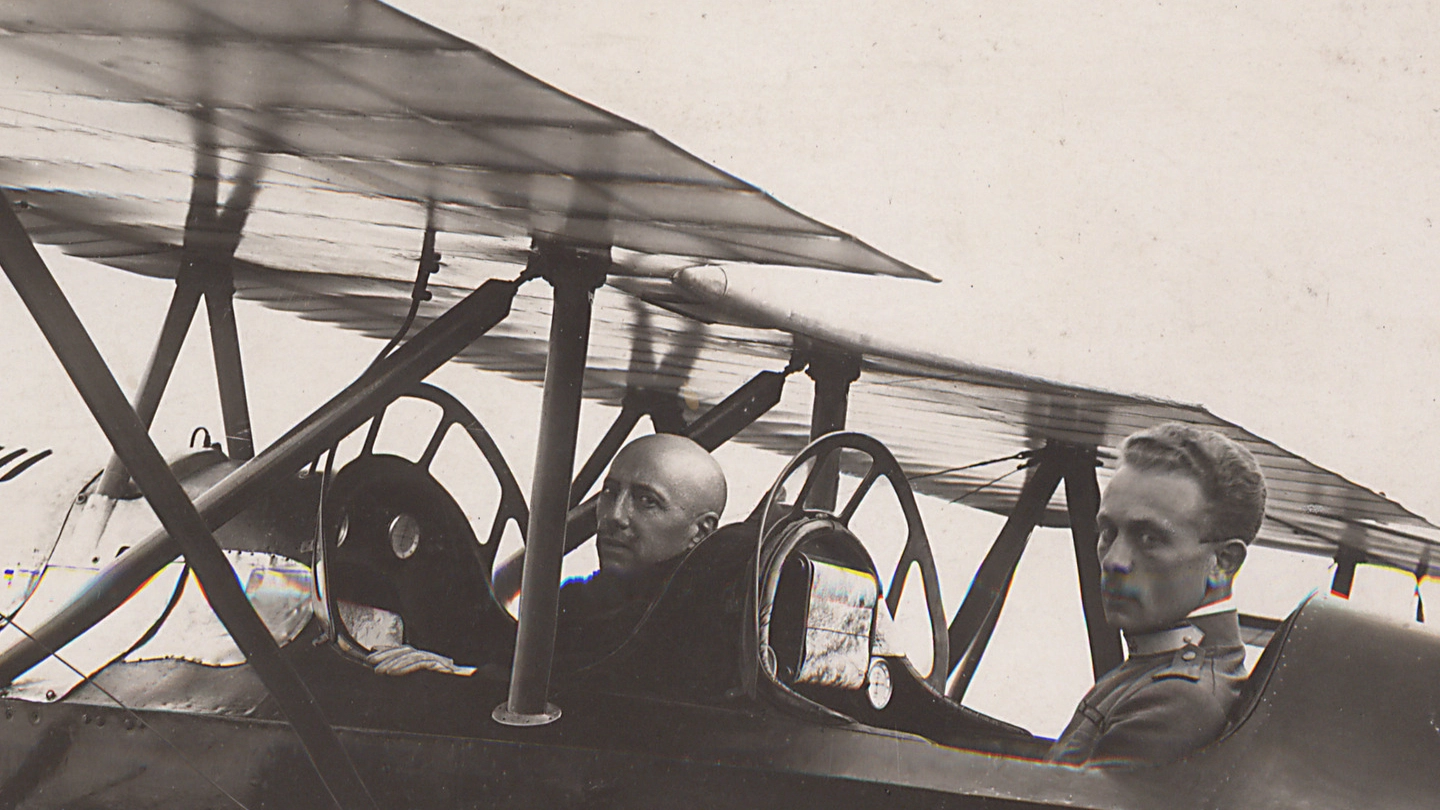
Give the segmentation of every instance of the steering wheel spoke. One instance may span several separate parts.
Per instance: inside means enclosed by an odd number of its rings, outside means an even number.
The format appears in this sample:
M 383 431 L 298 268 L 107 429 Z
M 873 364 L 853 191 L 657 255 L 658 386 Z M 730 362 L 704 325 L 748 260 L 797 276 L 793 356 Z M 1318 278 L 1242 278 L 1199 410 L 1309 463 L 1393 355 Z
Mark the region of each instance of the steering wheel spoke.
M 449 430 L 456 423 L 449 412 L 445 412 L 438 423 L 425 448 L 416 462 L 418 466 L 428 470 L 437 454 L 440 446 L 448 434 Z
M 860 504 L 864 500 L 870 489 L 884 472 L 879 463 L 872 458 L 870 466 L 865 475 L 838 515 L 840 521 L 848 526 Z

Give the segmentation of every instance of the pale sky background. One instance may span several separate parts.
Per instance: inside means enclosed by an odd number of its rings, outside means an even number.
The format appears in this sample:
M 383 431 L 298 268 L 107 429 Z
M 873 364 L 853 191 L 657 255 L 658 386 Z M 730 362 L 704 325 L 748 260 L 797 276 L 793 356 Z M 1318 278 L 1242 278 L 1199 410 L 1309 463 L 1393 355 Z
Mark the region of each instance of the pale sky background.
M 1439 11 L 1420 5 L 1251 3 L 1225 8 L 1148 4 L 761 2 L 434 2 L 399 5 L 569 92 L 636 121 L 797 208 L 945 280 L 939 285 L 808 274 L 756 282 L 810 311 L 962 359 L 1081 383 L 1193 402 L 1435 519 L 1440 516 L 1440 332 L 1433 317 L 1440 290 L 1432 273 L 1440 215 L 1440 85 L 1430 73 L 1440 39 Z M 1067 535 L 1039 532 L 1002 620 L 990 658 L 972 688 L 975 705 L 1053 736 L 1088 683 Z M 264 444 L 359 372 L 378 346 L 244 304 L 240 315 L 258 439 Z M 0 286 L 0 444 L 16 445 L 48 434 L 90 448 L 98 437 L 7 285 Z M 46 252 L 124 385 L 133 387 L 162 315 L 170 286 L 116 274 Z M 501 436 L 527 492 L 538 390 L 446 370 L 440 376 Z M 179 372 L 193 383 L 167 393 L 159 442 L 168 453 L 183 445 L 198 408 L 216 428 L 209 355 L 197 331 Z M 745 512 L 779 463 L 767 457 L 761 475 L 742 483 L 731 504 Z M 99 451 L 55 462 L 49 476 L 94 468 L 105 456 Z M 1390 582 L 1395 614 L 1413 611 L 1404 582 Z M 69 494 L 38 475 L 16 480 L 39 493 Z M 725 459 L 731 472 L 756 458 L 740 447 Z M 587 436 L 604 429 L 608 415 L 587 415 Z M 1257 553 L 1248 570 L 1258 583 L 1266 562 Z M 946 607 L 957 608 L 964 589 L 951 587 Z M 977 519 L 991 539 L 999 520 Z M 1324 561 L 1306 576 L 1325 582 Z
M 1437 326 L 1440 182 L 1440 7 L 1406 3 L 1095 4 L 932 2 L 434 2 L 401 5 L 565 90 L 638 122 L 797 207 L 945 280 L 941 286 L 881 284 L 889 300 L 838 294 L 855 286 L 830 276 L 798 285 L 846 316 L 959 357 L 1080 382 L 1194 402 L 1430 516 L 1440 515 L 1440 330 Z

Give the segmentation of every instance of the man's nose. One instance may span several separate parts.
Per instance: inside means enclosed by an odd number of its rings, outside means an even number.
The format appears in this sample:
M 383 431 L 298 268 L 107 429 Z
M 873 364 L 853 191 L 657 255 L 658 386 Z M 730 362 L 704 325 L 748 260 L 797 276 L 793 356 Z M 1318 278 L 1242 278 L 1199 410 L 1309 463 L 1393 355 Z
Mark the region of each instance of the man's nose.
M 1123 536 L 1118 537 L 1102 550 L 1100 561 L 1103 570 L 1108 572 L 1121 573 L 1127 572 L 1131 569 L 1132 557 L 1129 544 Z
M 628 514 L 624 504 L 626 500 L 622 497 L 600 498 L 599 505 L 599 520 L 609 526 L 624 527 L 628 525 Z

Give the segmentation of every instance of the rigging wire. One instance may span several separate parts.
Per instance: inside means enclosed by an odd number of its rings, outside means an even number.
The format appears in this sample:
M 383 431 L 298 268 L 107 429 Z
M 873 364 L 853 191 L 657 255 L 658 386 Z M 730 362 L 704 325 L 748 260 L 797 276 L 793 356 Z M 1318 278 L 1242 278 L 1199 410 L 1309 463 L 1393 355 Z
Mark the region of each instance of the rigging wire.
M 928 473 L 918 474 L 907 477 L 907 482 L 913 482 L 917 480 L 945 475 L 951 473 L 964 471 L 1007 461 L 1028 459 L 1034 454 L 1034 450 L 1024 450 L 1007 456 L 990 459 Z
M 248 806 L 222 787 L 202 770 L 177 746 L 164 734 L 149 724 L 134 710 L 103 686 L 62 657 L 59 653 L 40 641 L 24 628 L 14 621 L 15 612 L 8 615 L 0 616 L 0 626 L 8 625 L 14 628 L 56 660 L 81 678 L 81 682 L 90 685 L 113 702 L 136 722 L 140 728 L 147 729 L 169 748 L 193 771 L 241 810 L 250 810 Z M 172 607 L 179 593 L 179 589 L 172 598 Z M 184 570 L 181 575 L 188 576 L 188 570 Z
M 949 501 L 952 504 L 958 503 L 971 496 L 993 485 L 998 483 L 1020 471 L 1026 469 L 1030 466 L 1028 461 L 1019 465 L 1014 469 L 972 489 Z

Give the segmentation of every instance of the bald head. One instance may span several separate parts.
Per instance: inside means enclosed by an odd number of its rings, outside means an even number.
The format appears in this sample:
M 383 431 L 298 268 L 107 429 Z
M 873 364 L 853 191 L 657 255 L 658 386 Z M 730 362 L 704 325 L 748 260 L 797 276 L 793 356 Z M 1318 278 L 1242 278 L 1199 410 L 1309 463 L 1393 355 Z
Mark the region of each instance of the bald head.
M 640 438 L 623 448 L 613 461 L 598 500 L 597 543 L 601 569 L 618 574 L 634 573 L 684 553 L 716 528 L 726 502 L 727 488 L 724 473 L 714 458 L 694 441 L 677 435 L 657 434 Z

